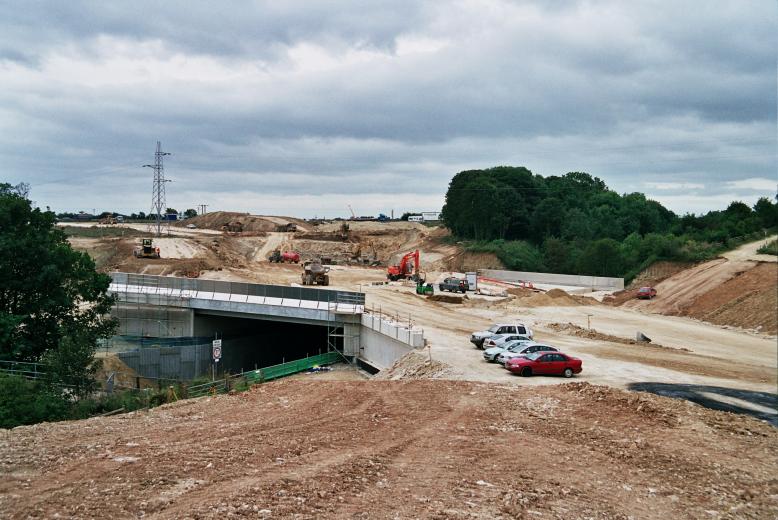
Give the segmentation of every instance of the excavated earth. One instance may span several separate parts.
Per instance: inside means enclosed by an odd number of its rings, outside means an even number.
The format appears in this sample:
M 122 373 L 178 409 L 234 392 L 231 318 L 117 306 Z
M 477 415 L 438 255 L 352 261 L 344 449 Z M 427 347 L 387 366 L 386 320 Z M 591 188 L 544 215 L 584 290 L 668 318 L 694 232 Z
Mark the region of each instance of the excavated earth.
M 0 516 L 6 518 L 438 518 L 443 519 L 492 518 L 776 518 L 778 511 L 778 429 L 751 418 L 708 410 L 688 402 L 582 383 L 529 387 L 440 380 L 384 381 L 331 381 L 309 378 L 263 384 L 246 393 L 183 401 L 147 411 L 81 421 L 31 426 L 0 432 Z

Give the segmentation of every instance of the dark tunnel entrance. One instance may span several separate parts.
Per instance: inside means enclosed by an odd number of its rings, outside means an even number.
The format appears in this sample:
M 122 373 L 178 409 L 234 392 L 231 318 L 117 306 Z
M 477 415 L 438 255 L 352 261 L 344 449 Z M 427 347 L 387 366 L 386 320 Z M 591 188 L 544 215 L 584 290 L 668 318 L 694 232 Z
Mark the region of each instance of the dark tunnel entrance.
M 342 351 L 342 328 L 332 329 L 326 325 L 317 325 L 195 313 L 194 326 L 196 336 L 213 338 L 217 336 L 222 339 L 222 359 L 218 370 L 233 374 L 295 360 L 327 352 L 331 345 Z M 328 342 L 329 332 L 332 332 L 332 339 Z

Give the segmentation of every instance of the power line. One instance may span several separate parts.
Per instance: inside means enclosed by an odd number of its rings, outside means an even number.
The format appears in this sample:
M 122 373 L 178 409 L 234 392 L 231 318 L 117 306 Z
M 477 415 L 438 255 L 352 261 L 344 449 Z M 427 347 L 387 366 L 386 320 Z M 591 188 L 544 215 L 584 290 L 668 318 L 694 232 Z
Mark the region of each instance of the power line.
M 155 233 L 157 237 L 161 236 L 161 232 L 163 216 L 166 212 L 166 202 L 165 183 L 171 181 L 165 179 L 164 175 L 163 156 L 172 154 L 161 151 L 161 142 L 157 141 L 155 156 L 155 162 L 153 165 L 147 164 L 142 166 L 152 168 L 154 172 L 154 178 L 151 213 L 155 215 L 155 224 L 150 224 L 149 231 L 154 232 L 154 228 L 157 228 Z M 169 221 L 165 218 L 166 231 L 169 233 Z

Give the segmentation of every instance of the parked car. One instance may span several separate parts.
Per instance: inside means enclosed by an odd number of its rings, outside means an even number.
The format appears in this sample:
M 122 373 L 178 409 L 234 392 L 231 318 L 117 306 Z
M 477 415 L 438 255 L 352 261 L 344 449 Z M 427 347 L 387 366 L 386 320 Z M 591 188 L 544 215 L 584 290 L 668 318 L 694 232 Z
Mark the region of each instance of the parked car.
M 512 348 L 506 349 L 496 357 L 495 361 L 505 367 L 505 363 L 511 359 L 522 356 L 526 354 L 540 352 L 556 352 L 559 350 L 552 346 L 533 342 L 529 344 L 523 344 L 523 348 Z
M 491 347 L 484 350 L 483 356 L 486 361 L 495 362 L 500 354 L 508 350 L 519 347 L 528 343 L 532 343 L 532 341 L 527 338 L 519 337 L 524 339 L 516 339 L 500 343 L 498 346 Z
M 186 226 L 189 229 L 195 229 L 198 227 L 194 224 L 191 223 Z
M 530 338 L 525 335 L 511 334 L 496 334 L 484 340 L 483 344 L 483 348 L 486 349 L 499 346 L 504 346 L 505 343 L 518 340 L 530 340 Z
M 531 329 L 523 324 L 519 323 L 511 324 L 499 323 L 494 325 L 485 331 L 480 331 L 472 333 L 470 340 L 477 348 L 482 349 L 484 341 L 494 335 L 499 334 L 513 334 L 525 336 L 531 338 L 533 337 L 533 333 Z
M 520 357 L 516 357 L 506 362 L 505 367 L 513 373 L 522 375 L 526 377 L 534 375 L 562 375 L 568 378 L 582 371 L 582 361 L 578 359 L 559 352 L 536 352 L 526 354 Z
M 638 291 L 636 297 L 639 299 L 653 299 L 657 294 L 656 288 L 651 287 L 647 286 L 645 287 L 641 287 Z
M 443 282 L 439 283 L 439 290 L 442 291 L 460 292 L 464 293 L 469 290 L 469 284 L 467 280 L 461 279 L 454 277 L 446 277 Z

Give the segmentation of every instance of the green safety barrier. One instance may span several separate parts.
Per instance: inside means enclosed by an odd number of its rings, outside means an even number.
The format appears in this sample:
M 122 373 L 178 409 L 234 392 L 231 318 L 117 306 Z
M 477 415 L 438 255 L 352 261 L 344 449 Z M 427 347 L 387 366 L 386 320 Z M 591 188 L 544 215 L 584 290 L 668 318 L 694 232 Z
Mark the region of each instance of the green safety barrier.
M 213 393 L 226 393 L 238 381 L 242 379 L 249 385 L 257 384 L 301 372 L 317 366 L 327 365 L 347 360 L 339 351 L 330 352 L 263 368 L 242 373 L 223 379 L 190 387 L 187 392 L 189 397 L 197 397 Z

